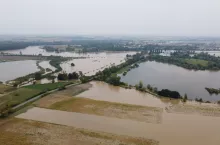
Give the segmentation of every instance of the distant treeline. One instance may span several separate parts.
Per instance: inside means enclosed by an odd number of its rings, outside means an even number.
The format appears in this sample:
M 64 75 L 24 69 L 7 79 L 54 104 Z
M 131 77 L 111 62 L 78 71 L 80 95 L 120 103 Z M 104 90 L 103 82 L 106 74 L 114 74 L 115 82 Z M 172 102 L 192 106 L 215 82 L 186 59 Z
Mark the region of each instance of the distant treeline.
M 190 56 L 190 54 L 181 52 L 175 52 L 171 54 L 171 56 L 154 55 L 154 54 L 149 56 L 147 60 L 154 61 L 165 63 L 173 64 L 187 69 L 200 70 L 220 70 L 220 57 L 216 57 L 211 55 L 207 53 L 203 53 L 195 54 L 194 56 Z
M 82 46 L 83 50 L 83 52 L 89 52 L 108 51 L 142 51 L 158 49 L 161 50 L 194 50 L 198 47 L 194 46 L 186 45 L 164 45 L 150 44 L 134 47 L 136 46 L 129 47 L 129 43 L 128 45 L 129 40 L 73 40 L 69 41 L 55 41 L 51 42 L 39 41 L 28 41 L 30 42 L 22 41 L 0 41 L 0 50 L 10 50 L 21 49 L 29 46 L 44 45 L 78 45 Z

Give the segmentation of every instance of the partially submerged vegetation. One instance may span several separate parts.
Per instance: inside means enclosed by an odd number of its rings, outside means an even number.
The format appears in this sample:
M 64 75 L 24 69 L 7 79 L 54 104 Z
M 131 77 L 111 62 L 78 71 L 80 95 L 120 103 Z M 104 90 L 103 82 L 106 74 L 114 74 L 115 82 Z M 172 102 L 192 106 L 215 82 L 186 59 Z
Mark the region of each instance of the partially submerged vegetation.
M 67 58 L 58 56 L 50 56 L 46 58 L 49 60 L 50 60 L 49 64 L 56 68 L 56 70 L 52 72 L 45 74 L 45 69 L 39 65 L 40 61 L 37 61 L 36 65 L 37 65 L 40 70 L 40 71 L 34 73 L 28 74 L 28 75 L 17 78 L 11 81 L 16 88 L 17 86 L 22 84 L 26 82 L 26 83 L 29 82 L 33 81 L 35 78 L 35 80 L 39 80 L 45 78 L 52 79 L 56 78 L 53 75 L 53 74 L 61 71 L 63 69 L 60 66 L 60 64 L 64 61 L 66 61 L 70 59 L 71 58 Z M 46 71 L 51 71 L 48 69 L 46 69 Z
M 153 54 L 148 57 L 148 60 L 153 61 L 155 61 L 165 63 L 173 64 L 187 69 L 200 70 L 220 70 L 220 58 L 218 57 L 213 56 L 208 54 L 209 53 L 204 53 L 194 54 L 194 56 L 190 56 L 190 54 L 189 53 L 179 52 L 175 52 L 170 54 L 172 55 L 170 56 L 166 56 L 158 55 Z
M 63 57 L 59 56 L 50 56 L 47 58 L 51 61 L 50 62 L 49 61 L 50 65 L 56 68 L 55 72 L 59 72 L 63 70 L 62 69 L 60 65 L 61 63 L 70 59 L 70 58 Z
M 207 88 L 205 88 L 209 93 L 209 94 L 213 95 L 212 94 L 218 95 L 220 93 L 220 89 L 210 88 L 205 87 Z

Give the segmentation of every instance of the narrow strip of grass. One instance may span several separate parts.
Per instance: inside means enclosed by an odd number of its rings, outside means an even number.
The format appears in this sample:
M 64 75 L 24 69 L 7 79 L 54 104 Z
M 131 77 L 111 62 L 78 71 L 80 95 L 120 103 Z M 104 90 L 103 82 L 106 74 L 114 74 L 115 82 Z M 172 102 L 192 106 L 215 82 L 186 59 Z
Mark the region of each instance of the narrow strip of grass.
M 189 64 L 196 65 L 197 65 L 206 66 L 204 67 L 208 66 L 208 63 L 209 61 L 198 59 L 185 59 L 184 61 Z

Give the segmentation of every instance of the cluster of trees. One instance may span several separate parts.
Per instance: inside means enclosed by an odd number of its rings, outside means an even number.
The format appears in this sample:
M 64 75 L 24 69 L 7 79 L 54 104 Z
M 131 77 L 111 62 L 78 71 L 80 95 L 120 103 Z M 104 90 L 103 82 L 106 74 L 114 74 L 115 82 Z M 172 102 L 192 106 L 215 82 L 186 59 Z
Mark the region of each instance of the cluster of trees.
M 202 103 L 203 101 L 203 99 L 201 98 L 195 98 L 195 101 L 198 102 Z
M 126 71 L 124 71 L 122 75 L 124 76 L 132 69 L 139 67 L 139 64 L 135 63 L 135 64 L 130 66 Z
M 96 76 L 95 78 L 96 80 L 108 82 L 114 85 L 119 85 L 118 81 L 120 77 L 118 77 L 112 74 L 118 74 L 116 73 L 122 69 L 122 68 L 130 66 L 135 63 L 139 61 L 144 61 L 145 59 L 145 57 L 140 53 L 136 53 L 138 54 L 133 55 L 131 59 L 129 59 L 125 62 L 117 66 L 113 66 L 109 68 L 106 68 L 102 71 L 97 72 L 95 76 Z
M 49 64 L 57 69 L 53 72 L 56 72 L 54 73 L 62 71 L 61 65 L 60 67 L 61 62 L 67 61 L 69 58 L 67 58 L 59 56 L 50 56 L 47 58 L 51 61 L 48 63 L 51 63 Z
M 158 95 L 162 96 L 176 99 L 180 99 L 181 97 L 182 96 L 178 93 L 180 92 L 174 91 L 172 91 L 167 89 L 163 89 L 160 91 L 158 91 Z
M 218 95 L 220 93 L 220 89 L 210 88 L 205 87 L 207 88 L 205 88 L 209 93 L 209 94 L 213 95 L 212 94 Z
M 212 56 L 206 53 L 202 53 L 195 55 L 191 57 L 189 54 L 190 53 L 175 52 L 171 54 L 171 56 L 152 55 L 151 54 L 148 58 L 148 60 L 172 64 L 188 69 L 201 70 L 219 70 L 220 68 L 220 58 L 218 57 Z M 199 61 L 202 60 L 208 61 L 208 63 L 204 65 L 199 64 L 190 63 L 186 61 L 188 59 L 195 59 Z
M 68 80 L 79 79 L 79 77 L 80 77 L 78 73 L 74 72 L 72 73 L 68 73 L 70 74 L 64 73 L 59 73 L 57 78 L 59 79 L 57 80 Z
M 149 84 L 145 87 L 146 86 L 144 86 L 142 81 L 139 82 L 139 83 L 135 85 L 136 90 L 138 90 L 142 92 L 149 92 L 149 91 L 156 94 L 158 93 L 158 91 L 157 87 L 154 87 Z
M 35 75 L 35 80 L 41 80 L 42 76 L 42 73 L 38 72 L 36 72 Z
M 136 90 L 138 90 L 142 92 L 151 92 L 160 96 L 167 97 L 175 99 L 180 99 L 182 98 L 183 99 L 183 103 L 184 101 L 185 103 L 188 98 L 186 94 L 185 94 L 183 98 L 181 96 L 179 92 L 175 91 L 172 91 L 167 89 L 163 89 L 160 91 L 158 91 L 157 87 L 154 87 L 149 84 L 146 87 L 144 86 L 142 81 L 139 82 L 139 83 L 135 85 Z
M 71 63 L 72 68 L 74 66 L 76 65 L 73 63 Z

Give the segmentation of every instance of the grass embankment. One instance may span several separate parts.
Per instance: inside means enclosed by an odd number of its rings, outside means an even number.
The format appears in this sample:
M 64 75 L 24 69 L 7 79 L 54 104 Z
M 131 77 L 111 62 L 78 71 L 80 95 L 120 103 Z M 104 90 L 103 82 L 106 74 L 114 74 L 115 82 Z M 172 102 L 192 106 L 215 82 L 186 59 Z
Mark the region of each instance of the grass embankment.
M 62 101 L 53 104 L 48 108 L 59 110 L 72 112 L 76 112 L 89 114 L 93 114 L 103 116 L 111 117 L 115 117 L 123 119 L 128 119 L 146 122 L 151 123 L 159 123 L 161 122 L 162 114 L 162 109 L 155 107 L 151 107 L 135 105 L 126 104 L 116 103 L 111 102 L 94 100 L 85 98 L 75 97 L 70 99 Z
M 189 64 L 195 65 L 199 65 L 207 67 L 208 65 L 208 63 L 209 61 L 198 59 L 185 59 L 184 61 Z
M 0 117 L 1 115 L 2 114 L 7 116 L 8 112 L 9 114 L 11 110 L 11 108 L 28 100 L 34 97 L 44 93 L 51 90 L 58 88 L 61 88 L 71 83 L 67 82 L 57 82 L 59 83 L 44 84 L 40 84 L 32 85 L 20 88 L 14 91 L 13 92 L 6 95 L 0 97 Z

